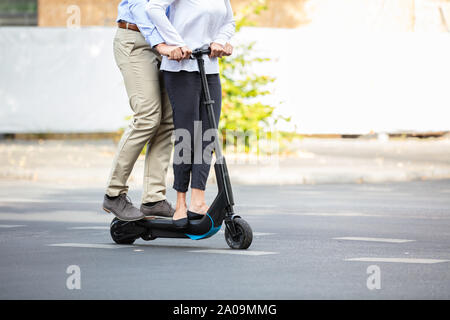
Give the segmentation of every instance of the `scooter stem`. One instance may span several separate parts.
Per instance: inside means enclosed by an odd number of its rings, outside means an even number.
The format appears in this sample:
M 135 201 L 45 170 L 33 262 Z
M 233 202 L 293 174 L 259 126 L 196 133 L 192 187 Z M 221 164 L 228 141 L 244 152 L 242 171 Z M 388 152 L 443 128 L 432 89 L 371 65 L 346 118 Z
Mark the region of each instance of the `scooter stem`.
M 224 156 L 223 157 L 222 151 L 219 140 L 218 128 L 216 124 L 213 107 L 215 101 L 211 99 L 210 91 L 204 66 L 203 54 L 207 54 L 206 49 L 201 51 L 197 54 L 193 55 L 197 61 L 202 84 L 203 94 L 205 100 L 203 103 L 207 109 L 208 120 L 211 128 L 215 129 L 214 146 L 214 152 L 216 156 L 216 165 L 215 163 L 216 172 L 221 176 L 216 180 L 223 182 L 223 191 L 224 191 L 227 203 L 227 207 L 226 210 L 228 214 L 233 214 L 233 210 L 232 207 L 234 203 L 231 187 L 231 183 L 229 177 Z

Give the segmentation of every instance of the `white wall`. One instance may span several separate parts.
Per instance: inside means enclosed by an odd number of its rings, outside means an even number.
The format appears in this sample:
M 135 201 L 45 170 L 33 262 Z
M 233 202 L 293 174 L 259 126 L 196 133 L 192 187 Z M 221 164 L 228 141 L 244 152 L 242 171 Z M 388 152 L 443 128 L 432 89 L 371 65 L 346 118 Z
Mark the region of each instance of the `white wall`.
M 271 62 L 259 66 L 257 71 L 275 76 L 274 95 L 266 99 L 274 103 L 283 102 L 277 110 L 280 114 L 293 116 L 289 127 L 303 133 L 351 133 L 450 130 L 450 33 L 351 33 L 316 31 L 307 28 L 286 30 L 280 29 L 246 28 L 235 38 L 235 43 L 257 41 L 255 55 L 273 57 Z M 62 28 L 2 27 L 0 33 L 0 132 L 90 132 L 113 131 L 126 125 L 125 117 L 130 114 L 127 98 L 120 73 L 116 67 L 112 53 L 112 40 L 116 29 L 99 27 L 76 30 Z
M 83 132 L 114 131 L 127 124 L 123 118 L 130 113 L 127 98 L 120 73 L 114 61 L 112 50 L 112 41 L 115 32 L 115 28 L 85 28 L 77 30 L 71 30 L 64 28 L 2 27 L 0 31 L 0 110 L 0 132 Z
M 450 33 L 370 33 L 323 31 L 318 32 L 308 28 L 284 30 L 249 28 L 239 36 L 241 42 L 259 39 L 255 48 L 263 56 L 272 57 L 273 63 L 260 66 L 260 72 L 278 77 L 272 102 L 283 101 L 278 111 L 282 114 L 292 116 L 291 126 L 295 126 L 297 131 L 307 133 L 353 133 L 419 131 L 450 131 Z

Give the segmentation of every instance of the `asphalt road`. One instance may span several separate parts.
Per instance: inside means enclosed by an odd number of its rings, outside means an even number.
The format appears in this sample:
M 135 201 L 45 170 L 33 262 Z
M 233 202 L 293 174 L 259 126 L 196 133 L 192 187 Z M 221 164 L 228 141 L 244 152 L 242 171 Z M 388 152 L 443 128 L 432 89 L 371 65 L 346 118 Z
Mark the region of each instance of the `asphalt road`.
M 102 188 L 53 186 L 22 181 L 0 181 L 0 299 L 318 299 L 450 299 L 450 180 L 383 184 L 337 184 L 284 186 L 234 186 L 236 210 L 250 223 L 255 234 L 252 246 L 246 251 L 229 250 L 222 232 L 207 240 L 158 239 L 148 242 L 138 239 L 134 246 L 116 246 L 110 238 L 108 225 L 113 217 L 100 210 L 103 193 Z M 67 280 L 79 275 L 79 284 L 81 289 L 68 289 Z M 68 266 L 78 266 L 81 273 L 67 274 Z M 140 194 L 134 191 L 129 195 L 138 204 Z M 214 198 L 214 187 L 208 190 L 209 199 Z M 174 191 L 169 191 L 169 199 L 174 199 Z

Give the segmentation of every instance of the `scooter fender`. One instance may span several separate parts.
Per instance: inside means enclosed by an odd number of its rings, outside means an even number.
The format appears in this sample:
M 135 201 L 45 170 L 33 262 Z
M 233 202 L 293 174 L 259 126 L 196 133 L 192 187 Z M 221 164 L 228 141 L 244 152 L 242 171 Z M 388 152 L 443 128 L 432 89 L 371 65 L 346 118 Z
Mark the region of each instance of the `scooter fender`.
M 198 240 L 208 238 L 212 236 L 218 232 L 221 228 L 222 224 L 215 226 L 214 221 L 208 213 L 202 219 L 190 221 L 190 225 L 189 226 L 188 231 L 185 235 L 193 240 Z

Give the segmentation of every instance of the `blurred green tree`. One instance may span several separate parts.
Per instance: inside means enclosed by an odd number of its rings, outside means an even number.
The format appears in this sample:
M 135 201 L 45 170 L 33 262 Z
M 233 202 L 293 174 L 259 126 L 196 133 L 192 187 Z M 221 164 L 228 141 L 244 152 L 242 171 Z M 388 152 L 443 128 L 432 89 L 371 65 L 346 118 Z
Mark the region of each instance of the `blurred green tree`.
M 225 134 L 228 130 L 244 132 L 250 131 L 254 134 L 259 135 L 262 130 L 267 129 L 270 125 L 282 120 L 288 121 L 291 119 L 273 115 L 275 107 L 258 101 L 260 97 L 270 94 L 269 85 L 275 81 L 275 78 L 266 75 L 262 75 L 255 72 L 257 64 L 266 62 L 271 60 L 268 58 L 254 57 L 252 53 L 255 42 L 245 44 L 241 44 L 236 47 L 232 56 L 220 59 L 220 70 L 222 85 L 222 109 L 221 120 L 219 126 L 219 130 L 222 135 L 223 139 L 226 139 Z M 241 28 L 245 26 L 254 26 L 257 24 L 250 18 L 267 9 L 266 0 L 254 0 L 241 9 L 235 16 L 236 24 L 236 33 L 240 32 Z M 233 144 L 237 141 L 222 141 L 227 144 Z M 244 142 L 247 146 L 248 139 Z

